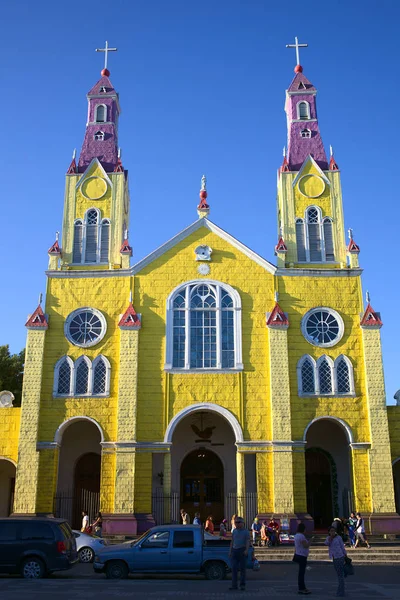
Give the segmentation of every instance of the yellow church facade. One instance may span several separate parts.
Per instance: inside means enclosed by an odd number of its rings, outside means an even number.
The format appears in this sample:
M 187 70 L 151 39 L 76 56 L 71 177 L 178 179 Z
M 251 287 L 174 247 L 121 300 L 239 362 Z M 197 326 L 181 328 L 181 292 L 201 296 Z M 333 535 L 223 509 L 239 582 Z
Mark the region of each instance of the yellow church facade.
M 27 339 L 22 408 L 0 408 L 0 477 L 4 482 L 0 511 L 18 514 L 50 514 L 67 517 L 77 527 L 82 509 L 103 512 L 106 533 L 137 533 L 156 523 L 178 521 L 180 508 L 219 520 L 239 511 L 249 519 L 273 515 L 289 520 L 292 530 L 300 518 L 312 529 L 326 527 L 333 518 L 356 510 L 362 512 L 371 531 L 399 532 L 400 407 L 387 407 L 380 338 L 381 318 L 368 301 L 364 307 L 358 247 L 352 237 L 346 244 L 339 168 L 332 154 L 329 162 L 322 145 L 316 111 L 316 90 L 298 67 L 287 93 L 288 147 L 278 174 L 277 214 L 278 228 L 275 266 L 209 220 L 205 177 L 202 181 L 197 220 L 141 261 L 132 265 L 128 234 L 130 205 L 128 172 L 123 167 L 117 143 L 119 100 L 106 71 L 88 94 L 89 114 L 80 160 L 73 159 L 66 176 L 62 239 L 50 247 L 45 301 L 27 320 Z

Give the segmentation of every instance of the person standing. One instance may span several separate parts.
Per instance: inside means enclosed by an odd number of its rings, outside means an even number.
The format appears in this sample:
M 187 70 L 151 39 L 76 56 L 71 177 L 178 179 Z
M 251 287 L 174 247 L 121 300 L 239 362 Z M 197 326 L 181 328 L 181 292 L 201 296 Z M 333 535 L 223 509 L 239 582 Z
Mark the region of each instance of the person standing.
M 225 538 L 227 534 L 227 520 L 225 519 L 223 519 L 220 525 L 219 532 L 219 537 L 221 538 Z
M 184 510 L 186 509 L 181 509 L 180 514 L 181 512 L 182 524 L 184 525 L 186 525 L 190 524 L 190 518 L 189 514 Z
M 330 527 L 329 532 L 329 536 L 326 538 L 325 543 L 329 548 L 329 557 L 332 558 L 334 567 L 338 578 L 338 587 L 336 596 L 341 597 L 345 596 L 344 568 L 346 555 L 347 556 L 343 540 L 334 527 Z
M 197 511 L 195 514 L 195 516 L 193 521 L 193 525 L 199 525 L 201 526 L 202 524 L 199 511 L 198 513 Z
M 304 523 L 299 523 L 297 528 L 297 532 L 294 537 L 295 547 L 295 553 L 293 559 L 294 562 L 298 563 L 299 567 L 298 576 L 298 593 L 300 594 L 307 595 L 311 593 L 306 587 L 305 582 L 305 573 L 307 565 L 307 561 L 309 553 L 309 549 L 311 542 L 307 540 L 304 534 L 306 528 Z
M 257 517 L 255 517 L 251 526 L 253 544 L 254 547 L 259 541 L 260 537 L 261 525 Z
M 245 528 L 244 519 L 237 516 L 234 523 L 235 527 L 232 532 L 232 540 L 231 540 L 229 556 L 231 560 L 232 576 L 232 584 L 229 590 L 238 590 L 238 572 L 240 569 L 240 589 L 244 592 L 246 583 L 246 566 L 248 553 L 250 542 L 250 532 Z
M 92 525 L 92 527 L 94 531 L 96 536 L 101 537 L 102 537 L 102 529 L 103 521 L 101 511 L 96 514 L 95 520 Z
M 88 533 L 89 527 L 89 519 L 88 515 L 87 510 L 83 510 L 82 513 L 82 521 L 81 532 L 83 532 Z
M 350 541 L 351 547 L 354 548 L 355 546 L 355 531 L 357 520 L 354 512 L 351 512 L 349 519 L 348 517 L 347 525 Z
M 236 528 L 235 521 L 236 520 L 238 515 L 237 514 L 233 514 L 235 515 L 232 515 L 231 520 L 231 531 L 232 531 Z
M 364 521 L 360 513 L 356 513 L 356 519 L 357 519 L 355 528 L 356 538 L 355 548 L 357 548 L 360 542 L 360 541 L 366 544 L 368 549 L 370 546 L 365 534 L 365 530 Z
M 207 518 L 205 526 L 205 531 L 206 531 L 212 535 L 214 534 L 214 525 L 212 515 L 209 515 Z

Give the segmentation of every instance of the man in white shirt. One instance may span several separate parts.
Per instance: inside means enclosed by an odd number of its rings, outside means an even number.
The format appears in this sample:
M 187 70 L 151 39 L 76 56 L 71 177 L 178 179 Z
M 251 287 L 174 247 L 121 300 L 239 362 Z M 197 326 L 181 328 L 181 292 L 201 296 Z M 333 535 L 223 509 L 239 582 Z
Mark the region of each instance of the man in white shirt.
M 87 531 L 86 530 L 89 526 L 89 519 L 88 514 L 86 510 L 83 510 L 82 513 L 82 524 L 81 531 L 83 532 Z

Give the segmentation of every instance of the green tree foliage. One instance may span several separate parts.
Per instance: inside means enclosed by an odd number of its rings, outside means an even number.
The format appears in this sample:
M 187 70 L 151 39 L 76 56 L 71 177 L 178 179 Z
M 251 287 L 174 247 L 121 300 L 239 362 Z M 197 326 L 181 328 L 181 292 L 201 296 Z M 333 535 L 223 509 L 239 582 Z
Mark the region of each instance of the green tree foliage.
M 14 406 L 21 406 L 23 371 L 25 356 L 25 349 L 17 354 L 10 354 L 9 345 L 0 345 L 0 391 L 5 390 L 12 392 L 15 397 Z

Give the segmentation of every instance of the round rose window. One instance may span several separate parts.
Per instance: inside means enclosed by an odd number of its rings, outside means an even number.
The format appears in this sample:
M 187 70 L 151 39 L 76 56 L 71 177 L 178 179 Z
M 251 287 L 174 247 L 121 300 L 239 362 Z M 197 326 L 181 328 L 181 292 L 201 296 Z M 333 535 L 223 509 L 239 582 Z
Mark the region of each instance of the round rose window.
M 309 311 L 303 318 L 301 326 L 303 334 L 307 341 L 316 346 L 325 347 L 333 346 L 342 338 L 344 330 L 343 320 L 337 312 L 329 308 L 321 307 Z
M 104 317 L 100 311 L 92 308 L 82 308 L 75 311 L 69 315 L 65 323 L 65 334 L 68 340 L 75 345 L 82 347 L 88 347 L 97 344 L 104 336 L 106 332 L 106 322 Z

